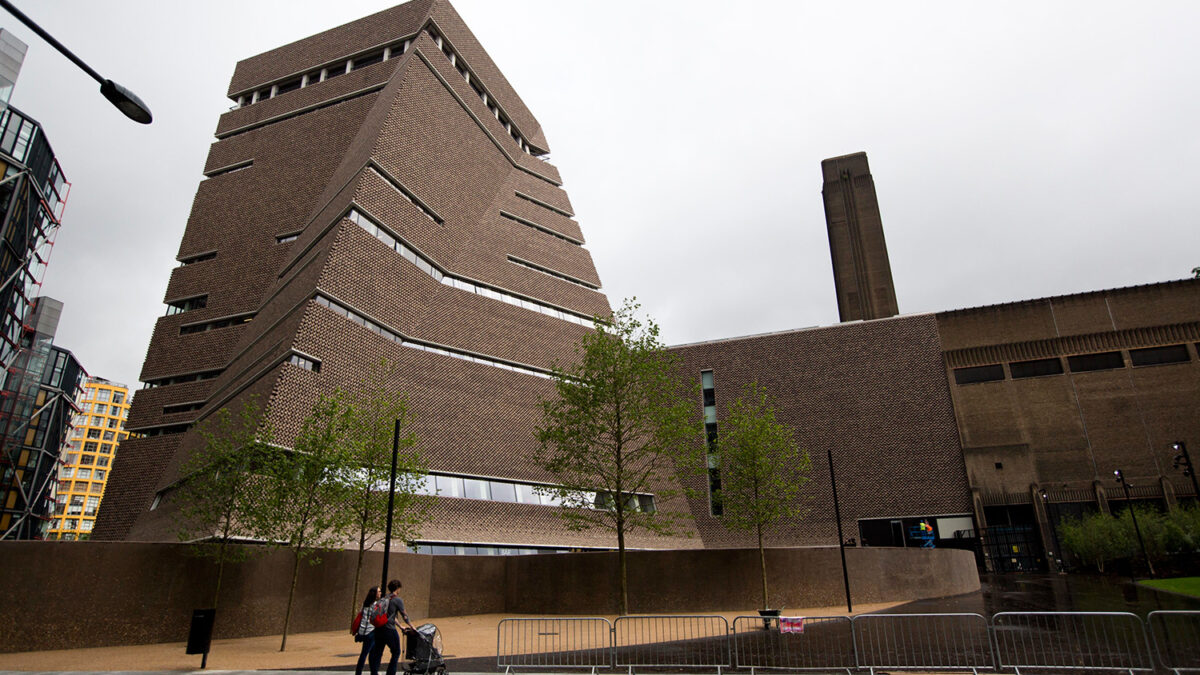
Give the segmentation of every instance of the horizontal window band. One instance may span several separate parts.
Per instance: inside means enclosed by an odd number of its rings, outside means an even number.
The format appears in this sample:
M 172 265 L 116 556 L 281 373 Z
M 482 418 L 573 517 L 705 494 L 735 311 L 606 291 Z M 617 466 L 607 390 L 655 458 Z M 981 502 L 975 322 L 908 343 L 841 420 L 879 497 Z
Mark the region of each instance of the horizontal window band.
M 446 272 L 442 267 L 411 247 L 396 235 L 380 224 L 378 220 L 364 212 L 357 206 L 352 206 L 345 217 L 385 244 L 439 283 L 497 300 L 579 325 L 589 327 L 593 325 L 593 318 L 576 311 L 569 310 L 527 297 L 520 296 L 488 285 L 454 276 Z
M 386 80 L 333 98 L 322 101 L 255 122 L 246 124 L 231 130 L 216 134 L 217 140 L 224 140 L 233 136 L 312 112 L 382 90 L 386 84 Z
M 249 323 L 254 317 L 255 313 L 250 313 L 241 315 L 216 319 L 206 322 L 181 325 L 179 332 L 180 335 L 184 335 L 210 331 L 233 326 L 240 326 Z
M 439 225 L 444 225 L 444 219 L 435 212 L 422 200 L 418 197 L 389 172 L 371 159 L 366 166 L 399 193 L 408 201 L 418 208 L 429 218 Z
M 599 290 L 600 286 L 578 278 L 531 262 L 510 254 L 506 257 L 510 262 L 539 272 L 567 282 L 593 290 Z
M 177 259 L 181 266 L 186 266 L 197 263 L 202 262 L 216 258 L 218 253 L 216 250 L 212 250 L 183 257 Z
M 375 52 L 380 52 L 386 48 L 402 45 L 400 53 L 392 52 L 388 60 L 402 56 L 407 50 L 406 43 L 419 36 L 419 31 L 409 35 L 389 40 L 351 54 L 296 72 L 252 86 L 240 91 L 232 93 L 229 98 L 235 101 L 243 96 L 250 95 L 259 90 L 302 77 L 309 73 L 328 69 L 333 66 L 360 59 Z M 304 86 L 312 86 L 317 83 L 310 83 Z
M 144 382 L 144 388 L 154 388 L 162 386 L 214 379 L 222 373 L 223 369 L 203 371 L 174 375 L 146 380 Z
M 585 243 L 580 240 L 524 218 L 501 210 L 500 215 L 505 218 L 563 240 L 581 246 Z
M 519 191 L 514 191 L 515 196 L 558 214 L 570 218 L 574 218 L 574 214 L 532 196 L 526 194 Z
M 252 166 L 254 162 L 253 158 L 235 163 L 206 172 L 202 175 L 211 178 L 235 172 Z
M 415 340 L 403 335 L 397 331 L 352 309 L 349 305 L 326 294 L 318 292 L 313 299 L 315 303 L 356 324 L 399 345 L 439 354 L 515 372 L 519 372 L 546 379 L 552 378 L 551 371 L 453 348 L 422 340 Z

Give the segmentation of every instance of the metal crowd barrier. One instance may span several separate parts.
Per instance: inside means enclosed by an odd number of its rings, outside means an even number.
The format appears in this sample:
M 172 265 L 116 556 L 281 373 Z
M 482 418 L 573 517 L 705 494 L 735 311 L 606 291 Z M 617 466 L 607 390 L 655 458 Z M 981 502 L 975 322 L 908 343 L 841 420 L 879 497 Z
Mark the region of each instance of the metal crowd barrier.
M 800 628 L 799 632 L 781 632 L 779 617 L 739 616 L 733 621 L 732 634 L 733 667 L 748 668 L 752 675 L 759 669 L 815 670 L 828 671 L 844 670 L 848 673 L 856 667 L 852 622 L 849 617 L 804 617 L 799 625 L 787 626 L 792 630 Z
M 868 668 L 873 675 L 876 669 L 902 670 L 909 669 L 937 671 L 995 669 L 995 655 L 986 618 L 979 614 L 967 613 L 950 614 L 867 614 L 854 617 L 852 623 L 859 668 Z
M 1001 612 L 993 616 L 992 625 L 997 647 L 998 668 L 1011 668 L 1019 675 L 1022 668 L 1042 670 L 1053 669 L 1142 671 L 1153 671 L 1145 628 L 1141 620 L 1134 614 L 1121 612 Z
M 724 616 L 624 616 L 611 623 L 604 618 L 526 618 L 501 620 L 497 630 L 497 663 L 509 674 L 515 667 L 570 669 L 626 668 L 631 675 L 635 668 L 714 668 L 748 668 L 753 675 L 757 669 L 847 671 L 857 669 L 882 670 L 971 671 L 1074 670 L 1154 671 L 1156 662 L 1176 675 L 1200 671 L 1200 611 L 1156 611 L 1149 614 L 1145 623 L 1134 614 L 1122 612 L 1000 612 L 989 621 L 980 614 L 866 614 L 855 617 L 810 617 L 786 622 L 777 617 L 737 616 L 731 629 Z
M 1147 618 L 1147 629 L 1160 664 L 1178 675 L 1186 671 L 1200 671 L 1200 612 L 1191 611 L 1161 610 L 1150 612 Z
M 715 668 L 718 674 L 730 664 L 728 635 L 729 629 L 728 621 L 723 616 L 695 615 L 690 616 L 672 615 L 623 616 L 616 619 L 613 626 L 614 668 L 627 668 L 631 675 L 635 667 L 666 667 Z
M 514 667 L 563 669 L 572 668 L 589 668 L 594 674 L 597 668 L 610 668 L 612 663 L 612 624 L 604 618 L 516 618 L 502 620 L 497 627 L 497 665 L 509 673 Z

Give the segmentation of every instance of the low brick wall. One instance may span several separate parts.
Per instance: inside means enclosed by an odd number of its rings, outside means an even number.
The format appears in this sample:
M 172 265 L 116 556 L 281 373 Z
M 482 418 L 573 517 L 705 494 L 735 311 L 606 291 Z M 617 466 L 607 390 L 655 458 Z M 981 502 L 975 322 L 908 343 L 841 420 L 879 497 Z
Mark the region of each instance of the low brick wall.
M 192 556 L 181 544 L 1 542 L 0 571 L 8 585 L 0 601 L 0 652 L 185 641 L 192 608 L 210 607 L 217 568 L 211 560 Z M 392 554 L 388 576 L 401 579 L 410 615 L 416 618 L 487 613 L 542 614 L 615 614 L 617 554 L 606 552 L 507 557 Z M 755 607 L 758 603 L 758 562 L 756 550 L 714 550 L 632 551 L 628 556 L 631 613 L 701 612 Z M 966 551 L 867 548 L 846 550 L 854 602 L 900 601 L 965 593 L 980 589 L 972 554 Z M 241 563 L 226 565 L 215 632 L 217 638 L 276 634 L 281 631 L 293 561 L 289 551 L 277 550 Z M 356 551 L 324 554 L 320 564 L 301 563 L 290 632 L 338 630 L 348 626 L 355 603 L 351 596 L 357 557 Z M 791 607 L 833 605 L 845 602 L 837 548 L 769 549 L 768 555 L 771 592 L 777 601 Z M 383 553 L 369 552 L 364 563 L 364 585 L 378 580 L 382 569 Z

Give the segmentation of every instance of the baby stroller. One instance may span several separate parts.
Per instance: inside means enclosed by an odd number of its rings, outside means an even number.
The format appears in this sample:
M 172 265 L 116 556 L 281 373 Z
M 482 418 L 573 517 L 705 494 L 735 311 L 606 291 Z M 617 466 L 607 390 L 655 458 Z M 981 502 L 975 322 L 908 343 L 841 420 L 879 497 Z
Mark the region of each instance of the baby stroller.
M 442 675 L 445 671 L 445 663 L 442 656 L 442 639 L 436 626 L 430 623 L 426 623 L 413 630 L 407 631 L 406 654 L 408 662 L 403 665 L 403 672 L 415 675 L 422 675 L 431 674 Z

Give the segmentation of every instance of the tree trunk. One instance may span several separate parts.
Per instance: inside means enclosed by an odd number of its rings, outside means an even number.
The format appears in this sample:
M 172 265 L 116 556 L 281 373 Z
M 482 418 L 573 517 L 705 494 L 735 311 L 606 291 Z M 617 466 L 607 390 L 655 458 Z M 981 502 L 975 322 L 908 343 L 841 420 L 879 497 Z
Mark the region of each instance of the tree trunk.
M 765 552 L 763 544 L 762 530 L 762 526 L 760 523 L 757 527 L 757 532 L 758 546 L 760 561 L 762 588 L 762 609 L 770 609 L 768 602 L 767 570 L 765 556 Z
M 364 512 L 363 518 L 360 524 L 360 536 L 356 569 L 352 594 L 352 605 L 351 610 L 352 614 L 356 611 L 361 601 L 359 597 L 361 576 L 364 560 L 366 529 L 366 516 Z
M 289 627 L 291 613 L 293 604 L 294 594 L 296 588 L 300 561 L 300 548 L 297 546 L 295 550 L 293 570 L 284 622 L 283 631 L 280 649 L 281 653 L 285 650 Z
M 623 520 L 618 520 L 617 528 L 619 553 L 619 590 L 620 594 L 619 603 L 619 615 L 628 615 L 627 573 L 624 524 Z

